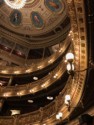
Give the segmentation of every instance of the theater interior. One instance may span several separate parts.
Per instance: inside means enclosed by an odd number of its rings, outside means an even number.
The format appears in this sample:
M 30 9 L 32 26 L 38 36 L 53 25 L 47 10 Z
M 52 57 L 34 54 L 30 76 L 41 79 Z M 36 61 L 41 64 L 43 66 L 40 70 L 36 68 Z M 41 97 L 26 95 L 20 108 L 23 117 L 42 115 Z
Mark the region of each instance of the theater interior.
M 94 0 L 0 0 L 0 125 L 94 125 Z

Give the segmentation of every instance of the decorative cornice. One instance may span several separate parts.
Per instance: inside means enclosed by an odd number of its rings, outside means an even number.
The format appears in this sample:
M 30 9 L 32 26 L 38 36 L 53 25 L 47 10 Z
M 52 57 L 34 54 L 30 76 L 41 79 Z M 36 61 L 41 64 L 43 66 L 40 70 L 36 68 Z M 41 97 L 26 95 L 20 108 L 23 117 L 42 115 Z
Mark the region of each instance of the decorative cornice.
M 69 32 L 70 28 L 70 24 L 66 24 L 68 25 L 63 28 L 58 32 L 56 32 L 53 30 L 51 31 L 55 32 L 55 36 L 54 34 L 53 36 L 49 38 L 49 37 L 45 39 L 40 38 L 36 39 L 32 37 L 31 40 L 29 40 L 25 37 L 20 37 L 22 36 L 17 37 L 19 36 L 6 30 L 2 28 L 0 28 L 0 37 L 1 37 L 5 38 L 17 44 L 21 45 L 30 49 L 44 48 L 47 47 L 57 44 L 64 40 Z M 56 28 L 60 28 L 60 24 L 59 26 Z
M 31 73 L 36 71 L 41 70 L 47 67 L 48 66 L 49 66 L 54 62 L 63 54 L 70 44 L 71 40 L 70 42 L 70 38 L 66 38 L 68 39 L 65 39 L 61 45 L 59 50 L 55 53 L 49 57 L 45 59 L 39 60 L 37 60 L 35 64 L 33 61 L 33 64 L 29 65 L 31 63 L 30 60 L 26 66 L 13 66 L 15 67 L 8 66 L 0 67 L 0 74 L 5 75 L 15 75 L 26 74 Z M 19 59 L 18 57 L 14 55 L 15 56 L 11 56 L 13 57 L 14 57 L 14 61 L 16 57 L 16 59 L 20 60 Z M 9 59 L 10 58 L 12 57 L 8 54 L 8 52 L 6 52 L 8 55 Z M 1 55 L 3 55 L 3 51 L 1 51 Z

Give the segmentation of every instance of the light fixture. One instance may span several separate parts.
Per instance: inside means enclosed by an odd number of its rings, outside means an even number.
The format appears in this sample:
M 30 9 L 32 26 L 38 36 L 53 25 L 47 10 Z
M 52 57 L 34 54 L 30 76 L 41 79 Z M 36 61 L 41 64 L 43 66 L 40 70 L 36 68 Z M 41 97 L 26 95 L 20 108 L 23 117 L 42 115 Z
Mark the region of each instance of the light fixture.
M 46 87 L 46 84 L 42 84 L 41 87 L 44 88 Z
M 65 95 L 65 98 L 64 102 L 68 108 L 68 111 L 70 111 L 70 107 L 71 97 L 70 95 Z
M 20 73 L 19 69 L 18 71 L 14 71 L 15 74 L 20 74 Z
M 40 69 L 42 69 L 42 66 L 38 66 L 37 68 Z
M 61 113 L 60 111 L 56 116 L 57 121 L 58 120 L 62 120 L 61 119 L 63 115 L 62 111 Z
M 69 111 L 73 108 L 81 107 L 79 108 L 84 108 L 83 102 L 81 101 L 80 100 L 80 105 L 78 106 L 73 106 L 71 103 L 71 95 L 68 94 L 66 95 L 65 96 L 64 102 L 67 107 L 68 111 L 71 112 Z
M 67 68 L 66 66 L 68 74 L 72 74 L 70 75 L 74 76 L 74 65 L 75 64 L 67 63 Z
M 11 112 L 11 116 L 20 114 L 20 110 L 10 110 Z
M 28 100 L 28 103 L 33 103 L 35 101 L 31 100 Z
M 5 96 L 6 98 L 11 96 L 11 92 L 7 92 L 3 94 L 4 98 Z
M 2 70 L 1 73 L 5 74 L 9 71 L 6 70 Z
M 15 9 L 20 9 L 24 7 L 26 3 L 26 0 L 4 0 L 5 2 L 10 8 Z
M 49 100 L 53 100 L 53 97 L 51 96 L 47 96 L 48 101 Z
M 57 78 L 58 74 L 56 74 L 52 77 L 54 78 Z
M 71 98 L 71 96 L 69 95 L 65 95 L 65 104 L 69 105 Z
M 84 68 L 86 69 L 79 70 L 75 70 L 74 61 L 74 54 L 72 53 L 67 53 L 66 56 L 66 60 L 65 60 L 67 65 L 66 66 L 68 74 L 70 74 L 72 77 L 73 79 L 75 72 L 81 72 L 85 71 L 89 69 L 94 69 L 94 63 L 93 62 L 89 62 L 89 67 Z
M 17 95 L 20 96 L 21 96 L 21 92 L 17 92 Z
M 38 77 L 34 76 L 33 79 L 34 80 L 38 80 Z
M 5 92 L 3 96 L 5 97 L 8 97 L 8 94 L 6 93 Z
M 72 74 L 70 75 L 74 76 L 74 62 L 73 64 L 74 60 L 74 54 L 72 53 L 67 53 L 66 56 L 67 68 L 68 74 Z
M 30 73 L 32 70 L 32 68 L 30 68 L 26 70 L 26 73 Z
M 30 89 L 29 91 L 30 93 L 34 93 L 35 91 L 35 89 Z
M 72 53 L 67 53 L 66 56 L 66 60 L 69 62 L 73 62 L 74 58 L 74 54 Z
M 47 62 L 50 63 L 54 62 L 53 61 L 53 59 L 51 59 Z
M 74 65 L 72 63 L 72 66 L 69 62 L 67 65 L 67 69 L 70 73 L 71 70 L 74 70 Z

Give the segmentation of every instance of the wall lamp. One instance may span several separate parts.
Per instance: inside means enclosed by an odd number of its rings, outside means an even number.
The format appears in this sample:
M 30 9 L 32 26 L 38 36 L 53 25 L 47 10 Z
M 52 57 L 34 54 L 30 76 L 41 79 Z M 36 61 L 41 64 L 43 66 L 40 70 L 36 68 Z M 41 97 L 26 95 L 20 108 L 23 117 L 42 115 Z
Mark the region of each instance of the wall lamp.
M 87 70 L 91 68 L 92 69 L 94 69 L 94 63 L 93 62 L 89 62 L 89 67 L 85 68 L 86 69 L 76 71 L 74 65 L 74 54 L 72 53 L 67 53 L 66 55 L 66 59 L 67 65 L 66 66 L 68 74 L 72 76 L 73 77 L 75 72 L 82 72 Z
M 73 76 L 74 76 L 74 54 L 72 53 L 67 53 L 66 56 L 67 66 L 66 66 L 68 73 L 69 74 Z
M 75 108 L 79 107 L 80 108 L 84 108 L 83 104 L 84 103 L 80 102 L 81 105 L 73 107 L 71 104 L 71 95 L 67 94 L 69 95 L 65 95 L 65 97 L 64 102 L 67 107 L 69 112 L 70 112 L 71 108 Z
M 65 99 L 64 102 L 68 108 L 68 111 L 70 111 L 71 106 L 70 108 L 71 96 L 69 95 L 65 95 Z
M 58 120 L 61 120 L 63 115 L 62 111 L 61 113 L 60 111 L 56 116 L 57 121 Z

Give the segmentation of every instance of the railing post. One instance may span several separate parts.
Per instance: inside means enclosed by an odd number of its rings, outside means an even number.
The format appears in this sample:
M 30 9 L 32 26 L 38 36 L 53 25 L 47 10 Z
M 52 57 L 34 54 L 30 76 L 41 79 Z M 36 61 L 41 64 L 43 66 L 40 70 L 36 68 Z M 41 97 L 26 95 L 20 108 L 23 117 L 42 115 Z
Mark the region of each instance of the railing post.
M 18 125 L 18 116 L 16 114 L 14 117 L 14 124 L 12 125 Z

